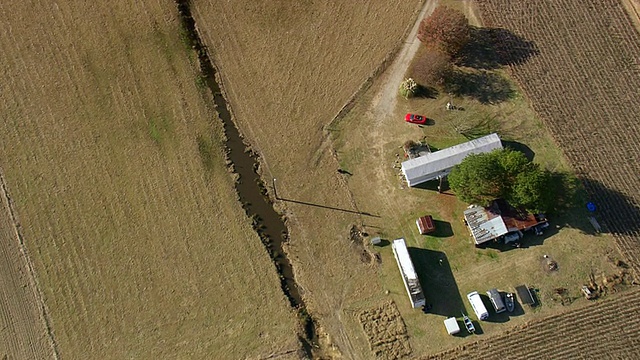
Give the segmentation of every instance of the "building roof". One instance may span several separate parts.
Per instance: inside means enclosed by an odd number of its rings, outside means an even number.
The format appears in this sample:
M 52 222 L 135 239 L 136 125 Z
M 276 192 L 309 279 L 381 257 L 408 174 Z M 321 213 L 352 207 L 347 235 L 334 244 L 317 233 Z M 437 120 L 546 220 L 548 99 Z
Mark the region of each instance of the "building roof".
M 475 242 L 478 245 L 497 238 L 509 232 L 501 216 L 495 214 L 480 206 L 475 206 L 464 211 L 464 217 L 471 232 Z
M 519 298 L 520 298 L 521 303 L 529 305 L 534 305 L 535 301 L 527 285 L 520 285 L 515 288 Z
M 419 217 L 416 221 L 417 226 L 419 230 L 420 234 L 424 235 L 432 232 L 435 231 L 435 227 L 432 216 L 430 215 Z
M 415 271 L 405 243 L 404 239 L 396 239 L 393 243 L 393 247 L 396 253 L 398 260 L 398 262 L 405 277 L 409 280 L 413 280 L 418 279 L 417 275 Z
M 464 211 L 464 217 L 477 245 L 497 238 L 510 232 L 525 231 L 536 225 L 546 222 L 546 219 L 542 217 L 539 218 L 534 215 L 522 210 L 518 210 L 503 200 L 499 199 L 493 201 L 489 208 L 485 208 L 478 206 L 474 206 Z
M 448 333 L 452 335 L 455 334 L 459 333 L 460 329 L 456 318 L 455 317 L 451 317 L 444 320 L 444 323 Z
M 401 273 L 404 284 L 411 301 L 412 307 L 414 308 L 424 306 L 426 302 L 426 300 L 410 257 L 404 239 L 400 238 L 393 241 L 392 248 Z
M 414 186 L 423 182 L 436 179 L 441 176 L 447 175 L 455 165 L 458 165 L 467 155 L 474 154 L 486 153 L 496 149 L 501 149 L 502 145 L 500 139 L 496 133 L 489 135 L 447 148 L 438 151 L 425 154 L 416 158 L 402 162 L 402 171 L 409 185 Z

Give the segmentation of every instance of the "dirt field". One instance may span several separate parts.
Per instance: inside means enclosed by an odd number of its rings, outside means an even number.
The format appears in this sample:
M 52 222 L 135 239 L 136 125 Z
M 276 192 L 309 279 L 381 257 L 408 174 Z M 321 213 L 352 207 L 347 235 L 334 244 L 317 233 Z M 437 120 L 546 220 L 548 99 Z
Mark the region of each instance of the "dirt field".
M 86 3 L 28 1 L 1 5 L 0 77 L 0 163 L 51 320 L 53 335 L 61 358 L 265 358 L 272 355 L 293 356 L 299 347 L 297 321 L 282 292 L 275 268 L 239 204 L 224 159 L 221 127 L 212 109 L 211 98 L 198 85 L 195 58 L 182 39 L 175 3 L 168 1 Z M 2 198 L 1 221 L 2 268 L 0 328 L 0 358 L 49 358 L 51 353 L 23 261 Z
M 364 5 L 346 2 L 316 2 L 305 4 L 287 1 L 260 2 L 248 1 L 220 2 L 199 0 L 193 2 L 193 13 L 201 33 L 220 71 L 232 109 L 242 131 L 263 159 L 264 179 L 277 178 L 279 197 L 314 204 L 307 205 L 281 200 L 277 205 L 287 216 L 291 239 L 288 248 L 298 282 L 301 286 L 311 315 L 318 319 L 320 331 L 327 334 L 322 340 L 329 355 L 368 359 L 371 353 L 358 318 L 362 304 L 375 304 L 383 294 L 377 280 L 377 273 L 358 245 L 352 244 L 349 234 L 352 225 L 360 223 L 363 216 L 351 213 L 358 210 L 375 214 L 376 208 L 357 208 L 351 198 L 343 176 L 337 173 L 339 166 L 333 155 L 328 135 L 323 129 L 389 53 L 402 42 L 404 32 L 414 21 L 422 1 L 391 3 L 387 1 L 373 1 Z

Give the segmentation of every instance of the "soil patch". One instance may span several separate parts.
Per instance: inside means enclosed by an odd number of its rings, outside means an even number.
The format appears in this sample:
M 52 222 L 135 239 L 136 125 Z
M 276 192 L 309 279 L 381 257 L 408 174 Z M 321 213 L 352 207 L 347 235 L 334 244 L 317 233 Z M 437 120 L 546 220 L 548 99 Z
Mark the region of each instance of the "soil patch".
M 395 304 L 393 301 L 389 301 L 360 313 L 359 318 L 361 324 L 369 342 L 371 350 L 375 355 L 377 359 L 381 359 L 388 360 L 405 358 L 412 354 L 405 325 Z

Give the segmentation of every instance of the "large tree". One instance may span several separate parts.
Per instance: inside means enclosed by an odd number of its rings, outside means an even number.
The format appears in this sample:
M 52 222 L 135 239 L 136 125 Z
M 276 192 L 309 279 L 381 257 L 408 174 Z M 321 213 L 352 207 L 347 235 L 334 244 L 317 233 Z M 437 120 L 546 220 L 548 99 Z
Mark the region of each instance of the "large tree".
M 459 51 L 467 44 L 470 39 L 471 34 L 467 18 L 459 11 L 443 6 L 438 6 L 430 16 L 421 21 L 418 32 L 418 39 L 422 42 L 429 48 L 436 49 L 445 53 L 451 56 L 456 56 Z
M 523 207 L 532 212 L 545 212 L 553 208 L 555 186 L 551 186 L 551 174 L 541 169 L 538 165 L 531 162 L 521 152 L 505 149 L 482 154 L 473 154 L 468 156 L 452 170 L 448 178 L 451 189 L 457 194 L 460 199 L 466 202 L 487 206 L 492 200 L 500 198 L 507 200 L 512 206 Z

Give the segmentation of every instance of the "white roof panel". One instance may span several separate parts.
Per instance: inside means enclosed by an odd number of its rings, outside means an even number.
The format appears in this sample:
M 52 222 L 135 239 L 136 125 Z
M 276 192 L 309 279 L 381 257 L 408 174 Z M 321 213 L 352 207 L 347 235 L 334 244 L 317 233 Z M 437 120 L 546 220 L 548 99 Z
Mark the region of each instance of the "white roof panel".
M 393 246 L 395 250 L 398 261 L 406 278 L 409 280 L 414 280 L 418 279 L 417 275 L 415 271 L 406 246 L 404 239 L 397 239 L 393 241 Z
M 475 154 L 486 153 L 496 149 L 501 149 L 502 145 L 500 139 L 496 133 L 489 135 L 447 148 L 402 162 L 402 171 L 410 186 L 413 186 L 426 181 L 432 180 L 449 173 L 454 166 L 460 164 L 465 157 L 471 154 Z

